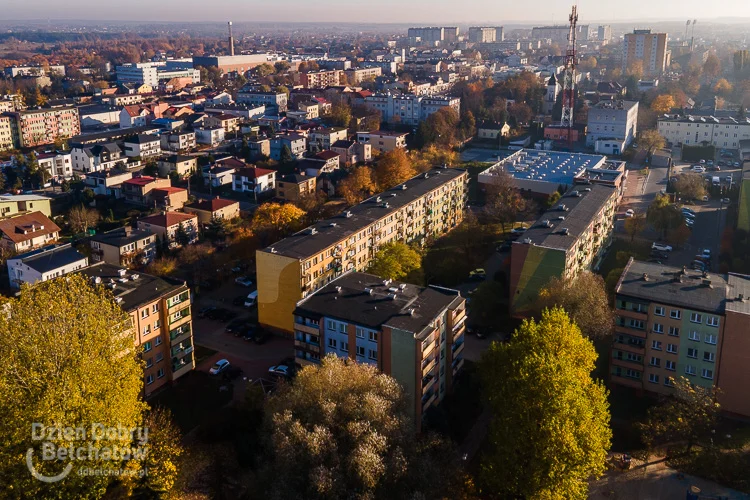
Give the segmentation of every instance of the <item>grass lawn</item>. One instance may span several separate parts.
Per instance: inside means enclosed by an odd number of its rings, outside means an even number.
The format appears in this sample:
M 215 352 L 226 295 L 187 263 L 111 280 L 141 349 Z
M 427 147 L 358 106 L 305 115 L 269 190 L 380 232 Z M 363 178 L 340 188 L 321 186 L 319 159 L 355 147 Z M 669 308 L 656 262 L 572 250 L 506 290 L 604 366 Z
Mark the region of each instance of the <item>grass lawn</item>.
M 176 422 L 184 434 L 207 420 L 214 413 L 232 400 L 233 386 L 232 382 L 226 382 L 219 378 L 215 378 L 204 372 L 193 371 L 179 379 L 170 387 L 159 393 L 148 402 L 153 406 L 162 406 L 170 409 Z M 226 386 L 228 390 L 220 391 L 221 386 Z
M 615 238 L 612 243 L 607 253 L 600 266 L 598 273 L 606 279 L 607 275 L 614 269 L 623 267 L 627 263 L 627 259 L 623 262 L 618 262 L 617 256 L 618 252 L 625 252 L 630 254 L 635 258 L 639 260 L 648 260 L 650 253 L 650 243 L 637 240 L 631 243 L 629 239 Z
M 213 350 L 203 346 L 195 345 L 194 352 L 195 362 L 196 366 L 202 361 L 217 353 L 218 351 Z

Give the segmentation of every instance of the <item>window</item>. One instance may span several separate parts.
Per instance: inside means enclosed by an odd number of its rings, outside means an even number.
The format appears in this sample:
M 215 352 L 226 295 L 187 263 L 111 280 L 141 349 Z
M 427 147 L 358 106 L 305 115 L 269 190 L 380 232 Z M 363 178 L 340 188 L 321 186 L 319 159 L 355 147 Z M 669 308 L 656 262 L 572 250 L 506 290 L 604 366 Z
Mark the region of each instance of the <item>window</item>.
M 632 328 L 637 329 L 641 329 L 641 330 L 645 329 L 645 322 L 641 320 L 631 319 L 629 319 L 629 327 Z
M 339 332 L 342 333 L 347 333 L 347 325 L 344 323 L 339 323 Z
M 357 349 L 357 356 L 365 356 L 365 348 L 362 346 L 357 346 L 356 351 Z
M 326 320 L 326 327 L 328 330 L 332 330 L 335 331 L 336 329 L 335 323 L 331 320 Z
M 163 378 L 165 375 L 165 370 L 162 368 L 160 368 L 157 372 L 157 378 Z
M 700 334 L 696 331 L 691 331 L 688 336 L 689 339 L 695 341 L 700 341 Z
M 146 325 L 143 329 L 143 336 L 145 336 L 149 335 L 151 331 L 150 329 L 150 325 Z
M 330 338 L 328 340 L 328 346 L 335 349 L 337 347 L 337 343 L 336 339 Z
M 152 344 L 149 340 L 149 342 L 145 342 L 143 345 L 144 347 L 144 352 L 149 352 L 152 348 Z
M 657 384 L 659 383 L 659 376 L 655 374 L 649 374 L 649 382 Z
M 153 358 L 150 357 L 146 359 L 146 368 L 150 368 L 153 364 Z
M 153 383 L 154 382 L 154 378 L 153 375 L 147 375 L 146 378 L 146 384 L 149 385 Z
M 155 358 L 155 362 L 157 363 L 163 360 L 163 353 L 160 352 L 156 354 Z
M 691 322 L 696 323 L 702 323 L 702 315 L 697 313 L 691 313 L 690 320 Z
M 674 379 L 671 377 L 665 377 L 664 384 L 665 386 L 669 387 L 673 387 L 674 385 Z
M 671 336 L 679 336 L 680 331 L 679 327 L 675 327 L 671 326 L 670 328 L 669 326 L 668 334 Z
M 719 325 L 719 318 L 717 317 L 707 317 L 706 320 L 706 324 L 709 326 L 718 327 Z
M 369 359 L 374 360 L 378 359 L 377 358 L 377 350 L 373 350 L 371 349 L 369 350 L 368 351 L 368 355 Z
M 708 362 L 712 362 L 712 364 L 715 360 L 715 353 L 707 351 L 704 351 L 703 361 Z
M 657 350 L 661 350 L 662 348 L 662 342 L 654 340 L 653 342 L 652 340 L 652 349 Z
M 377 332 L 369 332 L 369 340 L 373 342 L 377 342 L 377 338 L 378 336 Z
M 697 359 L 698 355 L 698 350 L 694 348 L 688 348 L 687 353 L 687 357 L 695 359 Z
M 158 312 L 160 308 L 159 303 L 156 303 L 152 305 L 152 313 L 156 313 Z
M 667 352 L 672 353 L 677 353 L 677 345 L 673 344 L 668 344 L 667 347 Z
M 655 323 L 653 325 L 653 332 L 656 333 L 663 334 L 664 330 L 664 326 L 663 324 Z
M 676 365 L 674 361 L 668 360 L 667 360 L 665 364 L 665 367 L 667 370 L 674 371 L 676 370 Z
M 670 310 L 670 318 L 676 319 L 680 319 L 681 317 L 681 311 L 679 310 Z
M 651 357 L 650 361 L 650 365 L 652 366 L 659 367 L 660 365 L 660 358 L 655 357 Z
M 357 327 L 356 330 L 356 337 L 361 338 L 365 338 L 365 333 L 363 328 Z
M 348 352 L 348 342 L 342 341 L 341 344 L 341 348 L 340 348 L 342 352 Z
M 702 368 L 702 375 L 701 373 L 702 378 L 709 379 L 713 379 L 713 370 L 708 369 L 704 368 L 703 370 Z
M 154 322 L 153 329 L 154 331 L 158 330 L 160 328 L 160 324 L 161 324 L 159 319 L 158 319 Z
M 156 337 L 155 340 L 155 345 L 157 346 L 161 344 L 162 342 L 162 341 L 161 337 Z
M 149 312 L 147 308 L 144 308 L 141 312 L 141 319 L 146 318 L 149 316 Z
M 711 334 L 706 334 L 704 338 L 705 342 L 705 343 L 714 345 L 717 344 L 717 335 Z
M 697 372 L 696 367 L 693 366 L 688 364 L 685 368 L 685 373 L 688 375 L 692 375 L 692 376 L 696 375 Z

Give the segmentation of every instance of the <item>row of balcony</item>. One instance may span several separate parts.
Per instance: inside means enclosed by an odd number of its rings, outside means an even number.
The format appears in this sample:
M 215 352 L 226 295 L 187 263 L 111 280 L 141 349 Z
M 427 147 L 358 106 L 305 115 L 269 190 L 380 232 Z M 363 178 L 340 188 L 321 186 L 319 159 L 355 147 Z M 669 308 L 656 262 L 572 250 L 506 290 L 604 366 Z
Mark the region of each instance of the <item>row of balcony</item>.
M 190 338 L 191 334 L 191 323 L 186 323 L 170 331 L 170 340 L 172 345 L 178 344 Z

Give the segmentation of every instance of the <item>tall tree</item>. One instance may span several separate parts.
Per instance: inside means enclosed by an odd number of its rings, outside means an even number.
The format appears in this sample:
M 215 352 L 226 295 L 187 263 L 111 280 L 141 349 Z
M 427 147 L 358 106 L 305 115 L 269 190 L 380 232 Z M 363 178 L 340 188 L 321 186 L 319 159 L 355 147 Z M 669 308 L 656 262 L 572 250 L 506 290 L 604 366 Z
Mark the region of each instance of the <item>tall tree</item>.
M 148 411 L 144 419 L 144 426 L 149 429 L 148 440 L 149 452 L 141 465 L 148 471 L 140 480 L 136 487 L 137 493 L 157 498 L 171 491 L 177 478 L 179 465 L 178 460 L 184 451 L 181 444 L 182 436 L 173 419 L 170 410 L 160 407 L 155 407 Z
M 663 94 L 658 96 L 652 101 L 651 105 L 651 109 L 658 114 L 662 114 L 667 113 L 676 106 L 675 100 L 673 96 L 669 94 Z
M 104 285 L 96 287 L 80 275 L 69 275 L 22 289 L 19 299 L 6 303 L 0 321 L 3 340 L 0 345 L 0 408 L 4 418 L 0 422 L 0 477 L 5 493 L 12 498 L 101 498 L 110 480 L 105 474 L 93 476 L 78 475 L 82 467 L 111 471 L 126 467 L 124 461 L 93 457 L 89 460 L 47 461 L 41 459 L 41 441 L 32 440 L 32 423 L 54 426 L 87 427 L 97 424 L 112 427 L 132 428 L 141 425 L 145 405 L 140 398 L 143 387 L 143 368 L 133 341 L 134 335 L 129 317 L 112 299 Z M 56 447 L 99 447 L 103 445 L 131 446 L 130 438 L 98 442 L 88 433 L 82 436 L 57 436 Z M 63 481 L 51 483 L 39 481 L 30 474 L 24 459 L 29 449 L 33 450 L 33 464 L 38 472 L 47 476 L 58 475 L 70 463 L 73 469 Z
M 504 233 L 507 225 L 515 223 L 518 217 L 526 208 L 527 202 L 520 194 L 517 189 L 513 177 L 508 173 L 504 171 L 499 171 L 492 178 L 492 184 L 486 184 L 486 201 L 483 211 L 483 215 L 491 222 L 500 224 Z
M 176 243 L 181 246 L 189 245 L 191 238 L 184 224 L 181 221 L 175 233 L 174 239 Z
M 639 135 L 638 140 L 640 147 L 646 150 L 649 159 L 656 150 L 664 148 L 666 144 L 665 138 L 656 130 L 644 130 Z
M 657 195 L 649 207 L 647 213 L 647 222 L 664 236 L 669 231 L 679 226 L 683 222 L 683 218 L 680 212 L 671 202 L 669 196 L 665 195 Z
M 679 196 L 686 199 L 701 200 L 706 193 L 705 182 L 703 176 L 697 173 L 684 173 L 679 175 L 673 185 L 675 192 L 677 192 Z
M 331 111 L 328 118 L 333 125 L 341 127 L 349 127 L 352 117 L 352 110 L 348 105 L 341 103 L 332 106 Z
M 351 171 L 348 176 L 338 183 L 337 189 L 339 193 L 345 200 L 348 205 L 353 205 L 360 202 L 365 198 L 375 193 L 377 189 L 377 185 L 375 181 L 373 169 L 367 166 L 360 166 Z
M 374 256 L 369 265 L 367 272 L 371 273 L 386 279 L 397 280 L 402 280 L 415 271 L 421 268 L 421 255 L 417 250 L 402 242 L 390 242 L 380 247 Z
M 556 306 L 563 308 L 570 317 L 586 336 L 592 339 L 603 338 L 611 334 L 614 323 L 614 316 L 606 290 L 604 279 L 599 275 L 587 271 L 579 274 L 573 281 L 555 277 L 540 291 L 535 309 L 537 317 L 541 316 L 541 312 Z
M 284 385 L 267 403 L 266 410 L 269 429 L 266 460 L 267 494 L 270 499 L 304 498 L 312 500 L 342 498 L 391 498 L 395 499 L 436 498 L 445 493 L 446 479 L 451 477 L 451 467 L 443 468 L 454 455 L 445 443 L 435 438 L 427 439 L 416 438 L 403 390 L 394 379 L 381 373 L 373 366 L 348 361 L 329 355 L 316 367 L 307 367 L 300 372 L 293 384 Z
M 710 54 L 704 63 L 703 68 L 703 74 L 706 78 L 713 79 L 717 78 L 721 73 L 721 62 L 719 58 L 714 54 Z
M 401 148 L 384 153 L 379 160 L 375 169 L 375 174 L 379 190 L 384 191 L 404 182 L 414 176 L 416 172 L 412 163 L 405 150 Z
M 68 214 L 68 219 L 70 226 L 74 233 L 80 233 L 87 232 L 89 228 L 95 227 L 101 217 L 97 210 L 80 205 L 72 208 Z
M 589 479 L 603 474 L 612 434 L 609 425 L 610 417 L 606 390 L 601 382 L 592 380 L 591 375 L 597 356 L 593 344 L 582 336 L 580 330 L 560 308 L 544 311 L 540 322 L 526 320 L 516 332 L 511 343 L 493 343 L 483 356 L 480 365 L 482 388 L 492 415 L 488 443 L 491 447 L 482 457 L 480 477 L 485 491 L 498 498 L 556 498 L 587 499 Z
M 289 203 L 284 204 L 274 203 L 263 203 L 256 211 L 252 220 L 252 227 L 254 231 L 261 233 L 272 241 L 276 238 L 283 237 L 295 231 L 300 229 L 305 217 L 305 212 L 293 204 Z
M 647 223 L 645 215 L 641 213 L 636 213 L 634 216 L 625 220 L 625 231 L 630 237 L 630 242 L 633 243 L 635 237 L 642 233 L 646 227 Z

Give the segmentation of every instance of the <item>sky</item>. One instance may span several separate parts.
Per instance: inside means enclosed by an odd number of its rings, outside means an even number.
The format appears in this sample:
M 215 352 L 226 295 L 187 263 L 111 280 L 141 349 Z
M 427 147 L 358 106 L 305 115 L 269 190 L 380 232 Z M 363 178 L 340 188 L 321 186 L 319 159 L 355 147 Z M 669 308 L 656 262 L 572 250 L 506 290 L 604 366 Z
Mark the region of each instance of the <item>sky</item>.
M 523 2 L 511 0 L 285 0 L 278 2 L 266 0 L 182 0 L 178 1 L 131 0 L 112 3 L 90 0 L 8 0 L 3 7 L 3 17 L 7 20 L 51 19 L 80 20 L 199 21 L 266 21 L 311 22 L 411 23 L 424 25 L 438 23 L 446 25 L 472 23 L 489 25 L 525 22 L 537 24 L 566 24 L 572 3 L 566 0 L 535 0 Z M 579 0 L 579 22 L 610 22 L 657 19 L 677 20 L 689 17 L 700 21 L 720 17 L 735 18 L 750 17 L 750 0 Z

